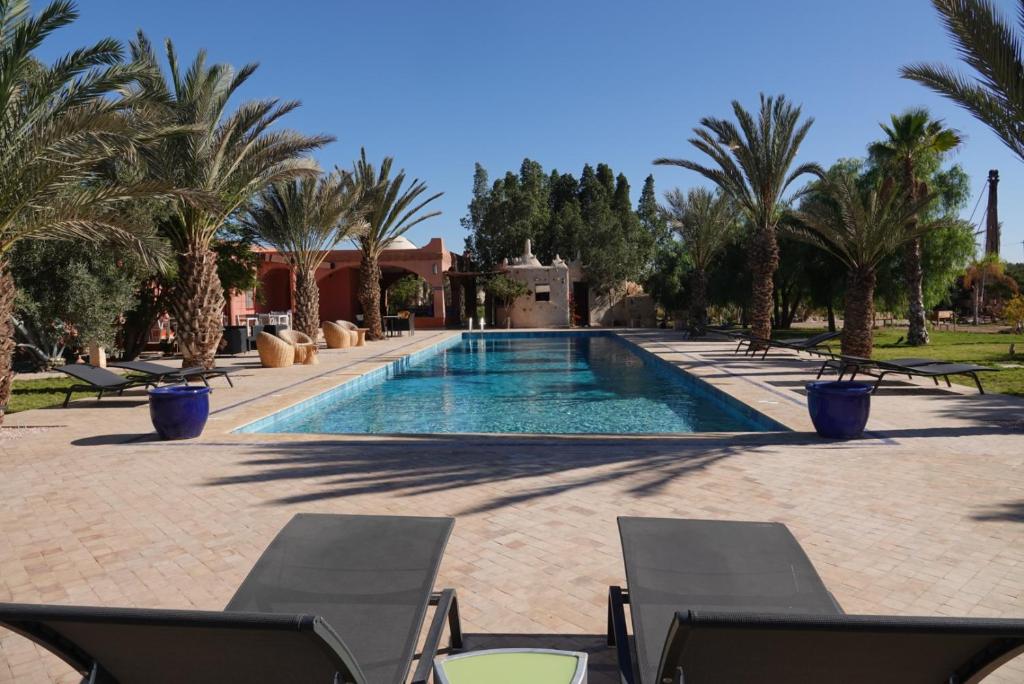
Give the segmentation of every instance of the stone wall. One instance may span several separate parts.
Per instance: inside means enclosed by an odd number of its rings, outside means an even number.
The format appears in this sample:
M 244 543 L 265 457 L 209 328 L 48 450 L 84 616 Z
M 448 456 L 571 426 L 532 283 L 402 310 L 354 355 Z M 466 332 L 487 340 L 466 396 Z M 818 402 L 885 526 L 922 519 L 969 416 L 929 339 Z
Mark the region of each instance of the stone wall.
M 511 308 L 512 327 L 523 328 L 568 327 L 570 323 L 569 314 L 569 296 L 568 267 L 563 266 L 517 266 L 508 270 L 508 276 L 526 284 L 530 292 L 525 296 L 518 298 Z M 499 305 L 496 314 L 499 327 L 506 327 L 504 309 Z M 549 288 L 548 301 L 537 301 L 538 289 L 543 289 L 543 285 Z

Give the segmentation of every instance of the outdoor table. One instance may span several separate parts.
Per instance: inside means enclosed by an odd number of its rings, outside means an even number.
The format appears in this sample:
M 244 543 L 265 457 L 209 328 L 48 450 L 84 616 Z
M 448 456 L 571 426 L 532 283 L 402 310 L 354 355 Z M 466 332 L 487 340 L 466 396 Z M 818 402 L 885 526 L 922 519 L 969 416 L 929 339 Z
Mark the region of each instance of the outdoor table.
M 370 330 L 367 328 L 356 328 L 357 337 L 356 346 L 365 346 L 365 339 L 366 333 Z
M 479 684 L 484 681 L 493 684 L 587 684 L 587 657 L 586 653 L 530 648 L 510 648 L 478 651 L 434 659 L 435 680 L 440 684 Z

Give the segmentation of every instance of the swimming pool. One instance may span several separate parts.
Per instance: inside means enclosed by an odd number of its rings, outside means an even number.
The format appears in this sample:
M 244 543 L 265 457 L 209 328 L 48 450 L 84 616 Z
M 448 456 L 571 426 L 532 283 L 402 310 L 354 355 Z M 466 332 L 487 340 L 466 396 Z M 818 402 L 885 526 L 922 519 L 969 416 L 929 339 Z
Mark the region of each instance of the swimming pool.
M 765 431 L 785 429 L 773 421 L 652 354 L 610 333 L 467 333 L 393 364 L 239 429 L 243 432 L 370 434 L 517 433 L 556 434 L 620 434 Z

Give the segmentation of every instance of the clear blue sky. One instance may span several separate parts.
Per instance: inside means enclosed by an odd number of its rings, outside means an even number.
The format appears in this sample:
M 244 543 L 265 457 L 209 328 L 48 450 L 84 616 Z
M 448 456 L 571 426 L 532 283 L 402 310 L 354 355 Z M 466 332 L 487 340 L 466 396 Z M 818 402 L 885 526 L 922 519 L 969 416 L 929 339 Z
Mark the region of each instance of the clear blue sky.
M 339 141 L 318 155 L 322 164 L 348 166 L 363 144 L 372 158 L 391 155 L 410 173 L 446 195 L 436 203 L 444 214 L 415 228 L 408 236 L 419 244 L 436 234 L 461 251 L 463 234 L 459 224 L 469 198 L 474 161 L 480 161 L 494 177 L 531 156 L 545 167 L 578 173 L 585 162 L 606 162 L 629 177 L 636 197 L 645 175 L 654 172 L 659 192 L 700 183 L 696 175 L 677 168 L 652 166 L 654 157 L 693 155 L 686 137 L 702 115 L 727 115 L 733 98 L 754 107 L 759 91 L 787 94 L 817 120 L 802 151 L 802 159 L 828 164 L 840 157 L 863 155 L 866 144 L 880 135 L 878 123 L 908 106 L 924 105 L 965 134 L 968 143 L 956 158 L 971 175 L 974 192 L 968 215 L 991 167 L 1000 169 L 1004 259 L 1024 261 L 1024 198 L 1021 194 L 1024 166 L 973 118 L 918 85 L 898 78 L 899 66 L 918 60 L 956 61 L 929 0 L 859 0 L 855 2 L 800 0 L 697 2 L 692 0 L 559 2 L 530 0 L 502 3 L 467 0 L 375 2 L 228 0 L 91 0 L 80 2 L 81 20 L 53 37 L 41 56 L 49 57 L 109 34 L 127 42 L 140 27 L 155 40 L 172 37 L 183 56 L 205 46 L 213 59 L 237 64 L 256 60 L 262 65 L 244 92 L 249 97 L 296 98 L 304 106 L 288 118 L 291 128 L 335 134 Z M 1012 0 L 998 3 L 1012 11 Z

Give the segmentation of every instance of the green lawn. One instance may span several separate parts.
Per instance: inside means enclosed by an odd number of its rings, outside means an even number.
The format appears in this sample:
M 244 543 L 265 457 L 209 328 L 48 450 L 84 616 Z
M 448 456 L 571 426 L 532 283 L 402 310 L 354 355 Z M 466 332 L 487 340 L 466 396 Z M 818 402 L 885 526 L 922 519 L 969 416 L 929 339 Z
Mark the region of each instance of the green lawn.
M 897 342 L 907 334 L 906 328 L 887 328 L 875 330 L 875 345 L 873 357 L 880 360 L 912 356 L 930 357 L 949 362 L 971 363 L 999 368 L 999 372 L 980 374 L 982 381 L 987 391 L 1024 396 L 1024 336 L 1002 333 L 930 330 L 931 343 L 927 346 L 916 348 Z M 823 331 L 803 328 L 773 332 L 781 338 L 794 337 L 805 337 Z M 964 376 L 950 377 L 953 382 L 973 386 L 973 379 Z M 1010 343 L 1016 343 L 1016 355 L 1011 358 L 1009 351 Z M 1019 364 L 1022 368 L 1000 368 L 998 364 Z M 838 352 L 838 343 L 833 350 Z
M 71 378 L 33 379 L 24 380 L 16 378 L 13 383 L 12 394 L 7 411 L 7 413 L 14 413 L 22 411 L 60 405 L 65 398 L 67 389 L 75 383 Z M 77 392 L 72 397 L 76 399 L 82 397 L 95 396 L 95 393 Z

